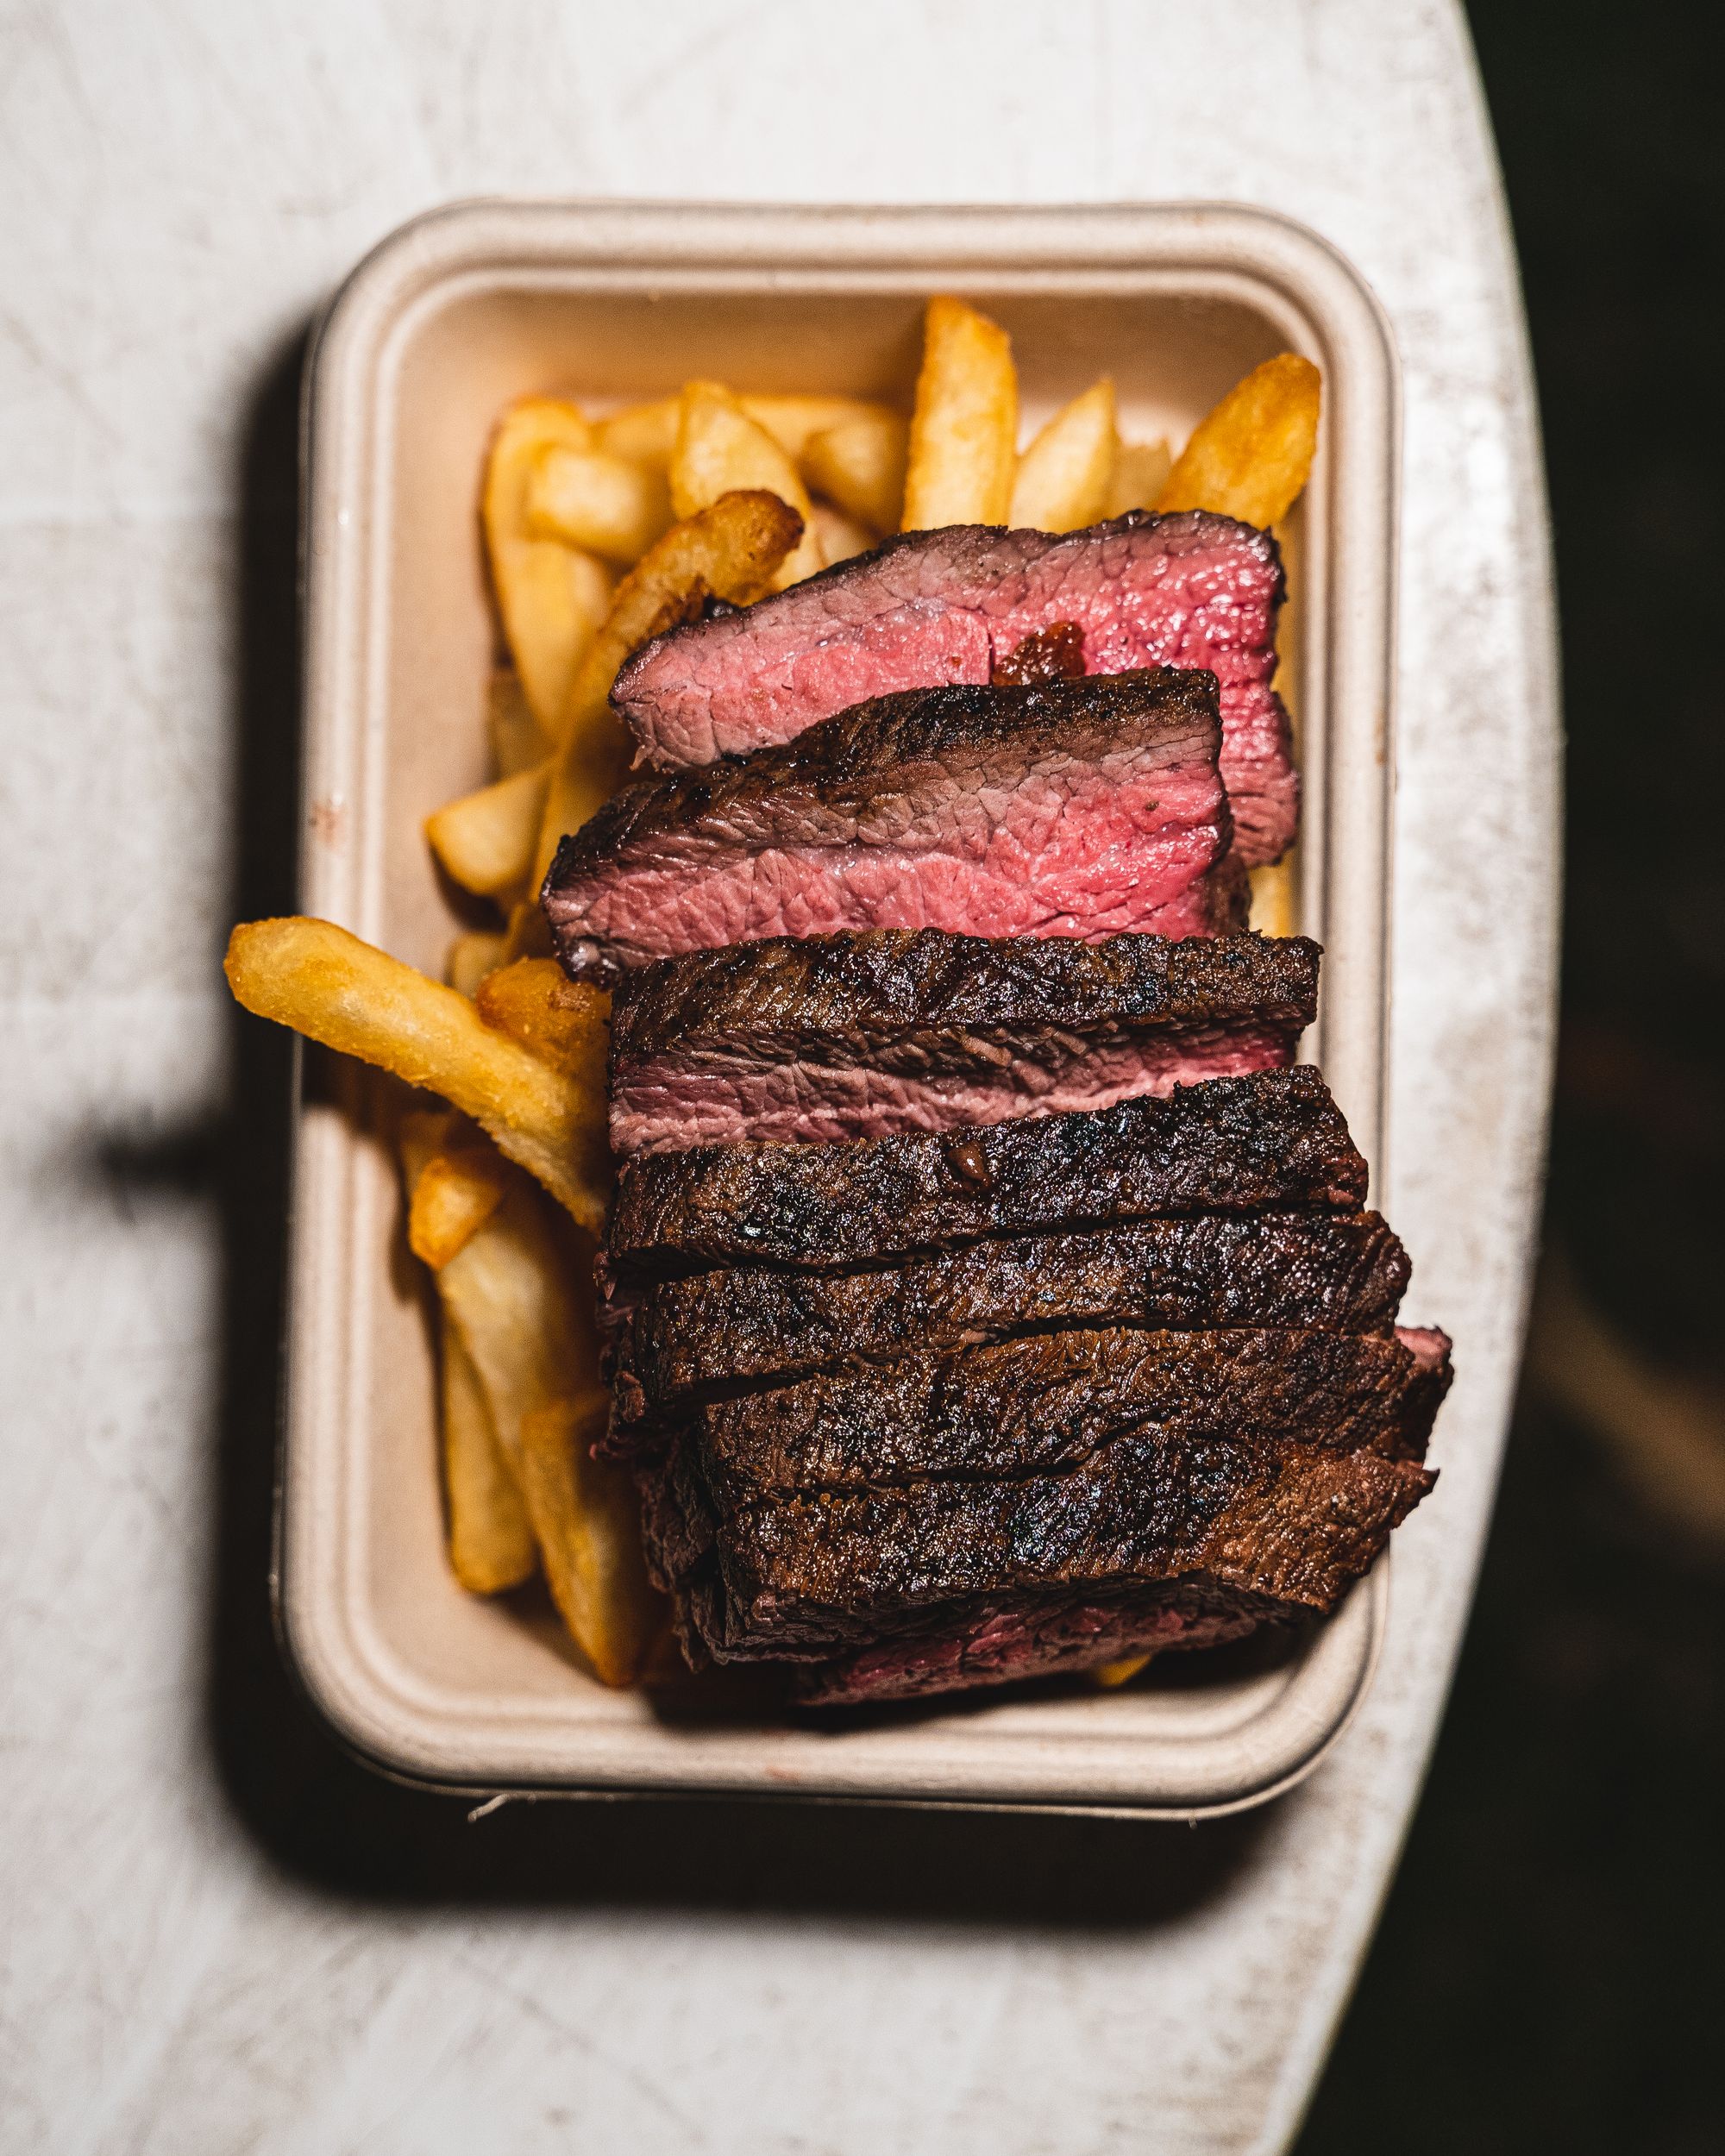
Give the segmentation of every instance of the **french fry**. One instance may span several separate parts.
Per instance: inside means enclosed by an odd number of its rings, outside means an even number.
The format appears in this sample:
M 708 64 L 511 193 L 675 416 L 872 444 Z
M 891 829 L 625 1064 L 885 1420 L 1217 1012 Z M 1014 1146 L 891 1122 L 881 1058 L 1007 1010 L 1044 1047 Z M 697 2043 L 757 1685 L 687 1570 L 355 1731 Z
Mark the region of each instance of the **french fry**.
M 1297 934 L 1297 889 L 1293 860 L 1286 856 L 1276 862 L 1249 870 L 1251 890 L 1250 928 L 1260 934 L 1279 937 Z
M 648 1581 L 642 1553 L 637 1501 L 627 1470 L 591 1457 L 591 1445 L 603 1432 L 610 1401 L 603 1390 L 590 1390 L 527 1413 L 521 1426 L 524 1486 L 551 1592 L 570 1634 L 602 1682 L 617 1688 L 637 1682 L 663 1630 L 664 1604 Z
M 902 528 L 924 530 L 963 523 L 1003 523 L 1010 508 L 1016 460 L 1018 394 L 1009 339 L 998 325 L 956 298 L 940 296 L 929 300 L 925 316 L 924 354 L 910 428 Z
M 298 917 L 241 924 L 230 937 L 224 969 L 232 991 L 244 1007 L 442 1095 L 484 1128 L 505 1153 L 539 1179 L 582 1226 L 596 1232 L 603 1222 L 612 1175 L 602 1116 L 580 1087 L 484 1022 L 468 1000 L 328 922 Z
M 596 556 L 530 535 L 526 522 L 527 492 L 536 459 L 549 445 L 585 450 L 591 446 L 593 433 L 577 407 L 562 400 L 530 398 L 507 411 L 492 441 L 484 486 L 482 516 L 492 573 L 505 635 L 528 703 L 543 729 L 549 734 L 565 702 L 576 666 L 607 610 L 612 580 Z
M 697 380 L 685 385 L 677 445 L 669 470 L 671 504 L 678 517 L 689 518 L 729 492 L 764 488 L 794 510 L 803 525 L 800 541 L 774 573 L 770 587 L 777 590 L 812 574 L 822 566 L 808 492 L 794 463 L 772 436 L 747 413 L 739 401 L 723 384 Z
M 596 423 L 593 445 L 607 454 L 665 473 L 675 449 L 681 414 L 681 398 L 675 394 L 630 406 Z
M 1125 1658 L 1095 1667 L 1090 1673 L 1092 1683 L 1102 1689 L 1115 1689 L 1124 1684 L 1145 1667 L 1152 1658 L 1149 1653 Z
M 844 395 L 786 394 L 744 394 L 739 400 L 744 411 L 769 434 L 793 459 L 800 461 L 812 438 L 823 432 L 858 422 L 894 423 L 902 433 L 904 419 L 887 406 L 868 400 Z
M 812 510 L 819 540 L 825 566 L 829 567 L 873 549 L 877 543 L 877 534 L 841 509 L 825 501 L 815 500 Z
M 451 1563 L 459 1582 L 471 1592 L 498 1593 L 530 1576 L 537 1564 L 536 1550 L 518 1482 L 503 1455 L 478 1376 L 440 1297 L 440 1365 L 444 1476 Z M 398 1141 L 411 1213 L 427 1171 L 456 1138 L 461 1119 L 447 1111 L 411 1111 L 402 1118 Z
M 497 1210 L 513 1175 L 492 1145 L 480 1141 L 437 1151 L 424 1163 L 413 1182 L 409 1210 L 408 1240 L 414 1255 L 436 1273 L 448 1265 Z
M 1116 401 L 1113 380 L 1105 377 L 1058 411 L 1040 429 L 1019 460 L 1013 489 L 1008 522 L 1013 526 L 1060 534 L 1093 523 L 1102 517 L 1117 457 Z
M 494 668 L 487 687 L 486 726 L 492 759 L 499 777 L 505 778 L 543 761 L 549 752 L 550 741 L 532 715 L 517 674 L 509 667 Z
M 1308 481 L 1315 450 L 1321 403 L 1321 373 L 1311 361 L 1284 353 L 1258 366 L 1230 392 L 1199 424 L 1176 462 L 1156 504 L 1160 511 L 1203 509 L 1266 529 L 1284 516 Z
M 561 724 L 562 749 L 553 778 L 542 827 L 531 888 L 542 883 L 561 836 L 579 828 L 618 787 L 628 767 L 631 745 L 607 700 L 618 669 L 637 648 L 661 632 L 697 614 L 709 595 L 741 605 L 762 596 L 802 533 L 800 514 L 771 491 L 745 490 L 727 494 L 698 514 L 672 527 L 620 582 L 609 616 L 583 662 Z
M 580 451 L 555 446 L 541 452 L 533 468 L 527 492 L 527 523 L 533 534 L 592 551 L 624 567 L 633 564 L 671 523 L 668 484 L 662 471 L 601 451 Z
M 569 981 L 554 959 L 523 958 L 491 975 L 480 987 L 475 1003 L 484 1022 L 506 1033 L 566 1075 L 579 1081 L 597 1099 L 603 1101 L 609 1038 L 610 996 L 588 984 Z
M 523 1491 L 501 1451 L 477 1371 L 455 1326 L 446 1319 L 440 1327 L 442 1444 L 449 1557 L 458 1583 L 469 1592 L 486 1595 L 503 1592 L 529 1579 L 538 1567 L 538 1553 Z
M 445 974 L 446 982 L 461 994 L 471 998 L 486 975 L 507 961 L 508 937 L 501 933 L 481 930 L 463 932 L 452 940 L 446 959 Z
M 1172 456 L 1165 440 L 1153 444 L 1120 444 L 1108 488 L 1104 515 L 1112 518 L 1136 509 L 1154 510 L 1172 469 Z
M 879 536 L 898 529 L 904 502 L 909 423 L 900 414 L 878 406 L 811 436 L 801 453 L 799 464 L 809 486 Z
M 425 820 L 424 831 L 437 861 L 455 883 L 478 895 L 494 896 L 520 887 L 531 872 L 552 772 L 549 756 L 544 761 L 445 805 Z

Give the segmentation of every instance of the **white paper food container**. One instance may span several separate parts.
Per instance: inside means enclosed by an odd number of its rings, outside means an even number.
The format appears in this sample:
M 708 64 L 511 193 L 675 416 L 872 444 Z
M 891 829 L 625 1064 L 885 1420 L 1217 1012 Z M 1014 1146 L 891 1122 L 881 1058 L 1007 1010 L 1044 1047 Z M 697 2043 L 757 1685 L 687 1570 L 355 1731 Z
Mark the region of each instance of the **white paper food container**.
M 567 390 L 594 410 L 669 391 L 697 373 L 752 390 L 827 390 L 908 398 L 924 298 L 939 289 L 969 294 L 1012 333 L 1028 426 L 1106 370 L 1117 381 L 1126 439 L 1179 438 L 1250 365 L 1290 348 L 1322 367 L 1326 404 L 1319 461 L 1289 534 L 1293 591 L 1283 633 L 1300 720 L 1304 799 L 1300 924 L 1326 944 L 1322 1015 L 1311 1044 L 1381 1181 L 1385 1160 L 1386 952 L 1397 434 L 1396 366 L 1385 317 L 1354 271 L 1317 236 L 1273 215 L 1228 207 L 866 210 L 497 202 L 457 205 L 403 228 L 359 266 L 326 317 L 307 376 L 303 905 L 436 973 L 455 925 L 432 873 L 420 826 L 430 809 L 486 778 L 481 711 L 493 650 L 475 517 L 484 446 L 500 408 L 524 392 Z M 582 1673 L 553 1625 L 463 1593 L 446 1564 L 437 1476 L 431 1345 L 403 1232 L 393 1162 L 366 1121 L 367 1087 L 341 1079 L 302 1102 L 297 1124 L 276 1595 L 285 1646 L 309 1693 L 348 1744 L 388 1773 L 474 1792 L 744 1794 L 1192 1815 L 1258 1803 L 1305 1775 L 1341 1731 L 1369 1681 L 1388 1606 L 1384 1564 L 1282 1665 L 1248 1677 L 1189 1665 L 1172 1684 L 966 1699 L 825 1726 L 755 1707 L 701 1716 L 602 1688 Z

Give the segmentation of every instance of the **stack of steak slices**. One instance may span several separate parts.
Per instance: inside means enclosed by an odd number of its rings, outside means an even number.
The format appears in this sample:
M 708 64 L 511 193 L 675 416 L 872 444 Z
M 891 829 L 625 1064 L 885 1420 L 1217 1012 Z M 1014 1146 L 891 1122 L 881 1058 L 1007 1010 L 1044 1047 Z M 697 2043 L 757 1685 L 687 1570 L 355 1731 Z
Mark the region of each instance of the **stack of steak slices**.
M 1269 688 L 1281 573 L 1267 536 L 1198 514 L 1126 519 L 1061 538 L 965 529 L 913 536 L 753 607 L 671 631 L 624 668 L 616 701 L 658 775 L 630 787 L 558 852 L 543 905 L 566 968 L 613 987 L 610 1127 L 622 1167 L 599 1273 L 614 1415 L 606 1446 L 637 1468 L 651 1570 L 674 1599 L 689 1658 L 794 1664 L 806 1695 L 823 1703 L 886 1701 L 1202 1645 L 1330 1608 L 1431 1485 L 1424 1450 L 1449 1374 L 1447 1340 L 1394 1322 L 1409 1270 L 1401 1244 L 1364 1203 L 1367 1171 L 1320 1075 L 1292 1060 L 1317 1004 L 1318 948 L 1244 934 L 1245 862 L 1274 857 L 1292 837 L 1296 798 L 1282 712 Z

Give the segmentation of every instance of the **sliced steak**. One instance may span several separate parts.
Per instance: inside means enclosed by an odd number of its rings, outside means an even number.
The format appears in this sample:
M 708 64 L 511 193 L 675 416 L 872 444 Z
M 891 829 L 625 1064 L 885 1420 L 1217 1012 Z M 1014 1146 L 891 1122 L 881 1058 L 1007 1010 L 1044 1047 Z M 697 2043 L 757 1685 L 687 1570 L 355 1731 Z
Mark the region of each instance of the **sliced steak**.
M 928 688 L 864 703 L 749 758 L 625 788 L 560 847 L 542 896 L 556 950 L 572 975 L 607 981 L 652 958 L 764 937 L 928 926 L 988 937 L 1038 935 L 1095 939 L 1132 930 L 1180 936 L 1207 931 L 1217 903 L 1205 880 L 1230 847 L 1229 811 L 1215 765 L 1220 736 L 1214 675 L 1160 668 L 1032 687 Z
M 701 1554 L 672 1584 L 714 1658 L 819 1661 L 937 1623 L 946 1629 L 963 1604 L 1071 1590 L 1103 1593 L 1182 1582 L 1322 1612 L 1370 1564 L 1436 1478 L 1416 1461 L 1303 1446 L 1274 1448 L 1233 1440 L 1184 1442 L 1152 1431 L 1122 1437 L 1068 1471 L 1009 1479 L 922 1481 L 888 1489 L 792 1494 L 708 1513 Z
M 611 1363 L 619 1412 L 629 1422 L 658 1419 L 699 1401 L 786 1383 L 815 1373 L 1066 1326 L 1144 1326 L 1156 1328 L 1315 1327 L 1361 1334 L 1387 1331 L 1408 1283 L 1409 1264 L 1402 1245 L 1378 1214 L 1309 1213 L 1157 1219 L 1084 1233 L 1054 1233 L 987 1241 L 890 1267 L 835 1275 L 737 1266 L 650 1284 L 611 1310 Z
M 756 941 L 661 961 L 625 976 L 612 1000 L 610 1097 L 612 1145 L 621 1155 L 741 1141 L 823 1142 L 991 1124 L 1021 1116 L 1097 1107 L 1204 1079 L 1285 1066 L 1316 1009 L 1320 948 L 1305 938 L 1114 937 L 1097 944 L 1062 938 L 985 938 L 924 930 Z
M 777 1389 L 691 1407 L 681 1427 L 712 1500 L 721 1512 L 792 1494 L 877 1489 L 931 1481 L 1015 1479 L 1080 1469 L 1119 1446 L 1130 1453 L 1150 1440 L 1185 1448 L 1215 1444 L 1376 1452 L 1389 1459 L 1421 1459 L 1451 1376 L 1446 1348 L 1427 1362 L 1400 1338 L 1281 1328 L 1176 1332 L 1113 1328 L 1049 1332 L 945 1352 L 917 1351 L 888 1364 L 813 1376 Z
M 1095 1112 L 1038 1117 L 944 1136 L 914 1133 L 826 1146 L 741 1144 L 647 1156 L 623 1164 L 606 1241 L 605 1273 L 614 1285 L 748 1261 L 836 1270 L 997 1237 L 1096 1227 L 1169 1215 L 1310 1206 L 1355 1210 L 1364 1201 L 1368 1171 L 1320 1074 L 1309 1066 L 1236 1079 L 1220 1079 Z
M 1063 624 L 1081 637 L 1082 666 L 1097 674 L 1158 664 L 1206 668 L 1220 682 L 1221 761 L 1242 859 L 1253 863 L 1275 859 L 1293 839 L 1299 801 L 1285 711 L 1270 685 L 1276 667 L 1275 625 L 1285 588 L 1277 547 L 1267 532 L 1197 511 L 1162 517 L 1138 512 L 1063 536 L 969 525 L 906 535 L 751 607 L 674 630 L 640 650 L 620 672 L 612 699 L 651 762 L 696 766 L 784 741 L 862 699 L 932 684 L 988 682 L 1001 671 L 1023 671 L 1020 646 Z

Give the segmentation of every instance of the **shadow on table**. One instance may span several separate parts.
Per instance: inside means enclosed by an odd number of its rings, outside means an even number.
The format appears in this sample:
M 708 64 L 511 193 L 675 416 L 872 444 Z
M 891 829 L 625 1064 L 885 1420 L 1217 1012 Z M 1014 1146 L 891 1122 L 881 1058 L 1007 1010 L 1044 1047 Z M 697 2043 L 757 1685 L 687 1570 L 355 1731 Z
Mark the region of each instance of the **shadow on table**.
M 213 1761 L 236 1812 L 282 1870 L 312 1888 L 360 1900 L 680 1906 L 1110 1927 L 1139 1927 L 1176 1917 L 1220 1894 L 1249 1865 L 1266 1829 L 1261 1813 L 1193 1827 L 1171 1824 L 729 1802 L 514 1802 L 470 1824 L 471 1802 L 390 1783 L 350 1758 L 302 1697 L 277 1648 L 269 1598 L 291 1071 L 290 1037 L 234 1010 L 226 1101 L 217 1127 L 135 1144 L 117 1136 L 104 1149 L 100 1171 L 117 1184 L 211 1193 L 221 1207 L 224 1279 L 208 1702 Z M 248 437 L 237 577 L 236 866 L 229 897 L 235 919 L 285 912 L 294 904 L 299 638 L 296 600 L 298 395 L 307 342 L 303 335 L 280 352 L 257 393 Z

